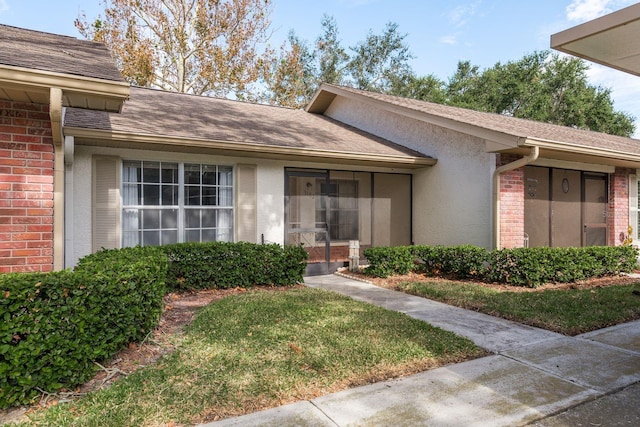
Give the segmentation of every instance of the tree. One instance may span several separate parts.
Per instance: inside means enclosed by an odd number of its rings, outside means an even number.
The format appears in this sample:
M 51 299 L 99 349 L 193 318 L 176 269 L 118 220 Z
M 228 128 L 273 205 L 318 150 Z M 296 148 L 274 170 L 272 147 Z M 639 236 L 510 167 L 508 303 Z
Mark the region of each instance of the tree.
M 323 82 L 341 85 L 344 81 L 347 63 L 349 62 L 349 56 L 341 45 L 338 34 L 337 24 L 334 17 L 325 14 L 321 21 L 323 32 L 316 40 L 314 55 L 318 62 L 317 66 L 318 68 L 315 78 L 318 85 Z
M 388 93 L 394 80 L 412 74 L 409 60 L 414 58 L 405 42 L 406 34 L 399 33 L 397 23 L 388 23 L 383 33 L 379 35 L 373 34 L 370 30 L 365 40 L 350 48 L 353 53 L 347 66 L 352 84 L 356 88 L 378 92 Z
M 265 79 L 265 85 L 269 88 L 265 98 L 267 102 L 296 107 L 305 106 L 313 93 L 323 82 L 388 93 L 398 88 L 401 81 L 410 79 L 413 74 L 408 62 L 413 57 L 404 41 L 406 35 L 399 33 L 397 24 L 388 23 L 383 33 L 378 35 L 370 31 L 365 39 L 350 48 L 351 55 L 341 46 L 337 24 L 333 17 L 324 15 L 321 22 L 323 32 L 316 40 L 313 50 L 309 48 L 308 44 L 291 33 L 288 42 L 280 50 L 279 54 L 272 61 Z
M 389 91 L 389 94 L 407 98 L 443 104 L 446 100 L 445 83 L 434 75 L 432 74 L 425 76 L 419 77 L 412 73 L 392 79 Z
M 456 72 L 450 79 L 446 89 L 447 97 L 446 104 L 561 125 L 625 136 L 631 136 L 635 130 L 634 120 L 629 114 L 614 111 L 610 90 L 589 84 L 587 75 L 588 65 L 581 59 L 562 56 L 546 51 L 525 55 L 522 59 L 504 64 L 498 63 L 482 72 L 467 61 L 459 62 Z
M 313 60 L 313 54 L 306 43 L 298 38 L 292 30 L 287 40 L 281 47 L 278 55 L 274 57 L 270 65 L 265 72 L 265 84 L 267 88 L 267 94 L 260 97 L 271 104 L 298 108 L 303 108 L 311 97 L 317 85 Z
M 271 0 L 101 0 L 104 7 L 104 18 L 100 17 L 89 23 L 85 15 L 77 19 L 75 25 L 84 37 L 105 43 L 110 49 L 124 77 L 133 84 L 201 95 L 234 96 L 242 99 L 250 96 L 252 84 L 260 78 L 265 63 L 269 61 L 270 51 L 260 50 L 260 45 L 268 39 L 270 22 Z

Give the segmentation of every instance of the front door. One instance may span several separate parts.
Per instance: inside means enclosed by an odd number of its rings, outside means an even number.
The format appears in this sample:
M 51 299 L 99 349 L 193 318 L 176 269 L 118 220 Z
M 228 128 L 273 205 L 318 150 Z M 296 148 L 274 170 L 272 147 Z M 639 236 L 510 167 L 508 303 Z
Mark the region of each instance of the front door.
M 326 213 L 318 207 L 328 207 L 327 192 L 328 173 L 321 171 L 287 171 L 285 178 L 285 187 L 286 239 L 286 243 L 292 245 L 302 245 L 309 256 L 306 272 L 306 275 L 315 275 L 326 274 L 330 273 L 329 256 L 330 247 L 329 234 L 329 227 Z

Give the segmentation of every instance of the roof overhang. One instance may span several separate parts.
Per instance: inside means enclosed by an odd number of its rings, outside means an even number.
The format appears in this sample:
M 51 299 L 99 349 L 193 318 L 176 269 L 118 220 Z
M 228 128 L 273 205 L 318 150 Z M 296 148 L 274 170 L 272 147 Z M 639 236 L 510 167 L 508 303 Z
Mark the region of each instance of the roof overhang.
M 75 137 L 80 144 L 105 146 L 121 148 L 141 148 L 149 150 L 166 150 L 191 153 L 202 153 L 221 154 L 229 156 L 250 157 L 257 157 L 266 159 L 305 161 L 384 167 L 411 169 L 417 169 L 435 165 L 438 160 L 427 157 L 399 156 L 329 150 L 325 150 L 278 146 L 234 141 L 212 140 L 129 133 L 98 130 L 65 126 L 64 131 L 65 135 Z
M 514 154 L 525 155 L 529 152 L 529 148 L 535 146 L 540 148 L 540 158 L 557 160 L 578 163 L 601 165 L 638 169 L 640 169 L 640 158 L 637 154 L 608 149 L 587 147 L 559 141 L 552 141 L 534 138 L 522 138 L 518 148 L 512 149 L 507 149 L 500 152 Z
M 635 75 L 640 76 L 640 44 L 637 39 L 640 35 L 640 3 L 639 3 L 552 35 L 551 40 L 551 47 L 555 49 L 578 57 Z
M 486 153 L 506 153 L 522 155 L 528 155 L 530 147 L 536 146 L 540 148 L 540 157 L 564 161 L 633 168 L 640 168 L 640 156 L 634 153 L 613 150 L 600 147 L 591 147 L 559 141 L 545 140 L 528 136 L 501 132 L 417 110 L 392 104 L 379 100 L 363 96 L 332 85 L 323 85 L 314 95 L 306 110 L 309 112 L 322 114 L 326 111 L 337 96 L 343 96 L 349 98 L 356 98 L 382 109 L 434 125 L 443 127 L 478 138 L 484 142 Z
M 63 74 L 10 66 L 0 65 L 0 98 L 20 102 L 28 102 L 49 104 L 50 88 L 58 88 L 62 90 L 63 106 L 114 112 L 121 112 L 124 101 L 129 98 L 130 85 L 123 81 L 121 82 Z

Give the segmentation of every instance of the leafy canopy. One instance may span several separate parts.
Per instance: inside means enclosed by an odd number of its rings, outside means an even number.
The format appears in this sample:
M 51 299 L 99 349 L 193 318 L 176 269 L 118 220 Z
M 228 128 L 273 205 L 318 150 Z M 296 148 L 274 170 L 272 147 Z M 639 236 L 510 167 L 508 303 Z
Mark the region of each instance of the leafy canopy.
M 75 20 L 75 25 L 84 37 L 105 43 L 112 53 L 124 77 L 133 84 L 160 88 L 166 90 L 204 95 L 250 97 L 252 92 L 251 85 L 259 80 L 264 65 L 270 54 L 264 47 L 269 35 L 271 0 L 102 0 L 105 15 L 89 22 L 85 15 Z

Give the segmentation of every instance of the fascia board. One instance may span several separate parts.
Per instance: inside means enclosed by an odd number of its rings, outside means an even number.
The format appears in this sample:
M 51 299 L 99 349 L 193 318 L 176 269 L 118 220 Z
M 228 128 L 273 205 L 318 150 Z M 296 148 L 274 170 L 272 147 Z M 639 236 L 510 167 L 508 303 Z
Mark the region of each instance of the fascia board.
M 130 92 L 130 87 L 129 83 L 121 82 L 49 72 L 18 67 L 4 66 L 0 66 L 0 84 L 5 83 L 13 87 L 24 88 L 32 87 L 38 89 L 47 89 L 53 87 L 57 87 L 61 89 L 65 92 L 71 92 L 106 97 L 104 98 L 117 99 L 123 101 L 129 98 Z
M 302 157 L 316 159 L 363 162 L 391 164 L 408 168 L 418 168 L 435 165 L 438 161 L 432 158 L 408 156 L 400 156 L 340 151 L 335 151 L 289 147 L 281 147 L 270 145 L 231 141 L 198 139 L 126 133 L 71 127 L 64 127 L 65 136 L 71 136 L 93 140 L 148 144 L 149 145 L 162 145 L 219 150 L 230 150 L 258 156 L 270 155 L 284 158 L 291 157 Z

